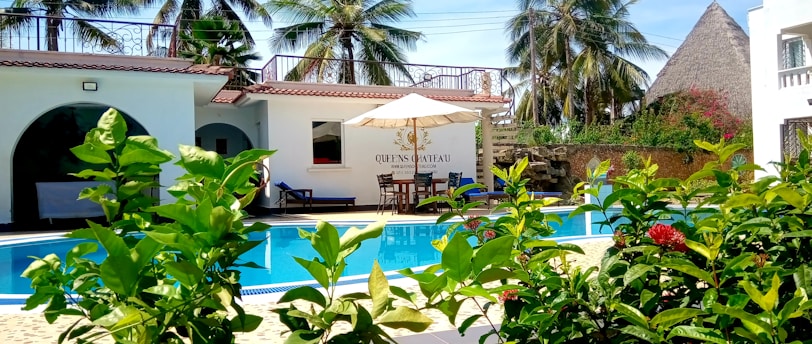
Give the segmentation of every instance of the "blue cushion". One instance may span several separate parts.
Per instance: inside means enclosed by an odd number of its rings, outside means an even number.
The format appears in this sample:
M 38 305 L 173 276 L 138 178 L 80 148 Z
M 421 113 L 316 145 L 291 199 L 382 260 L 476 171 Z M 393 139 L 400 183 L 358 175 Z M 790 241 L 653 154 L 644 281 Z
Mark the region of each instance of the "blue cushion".
M 291 187 L 283 181 L 278 182 L 274 184 L 284 191 L 290 191 L 294 188 Z M 298 191 L 294 191 L 292 192 L 288 192 L 288 194 L 290 194 L 295 198 L 300 200 L 304 200 L 305 198 L 304 194 L 302 192 Z
M 460 181 L 460 187 L 466 185 L 475 183 L 473 179 L 474 178 L 463 177 Z M 463 195 L 466 196 L 470 197 L 472 195 L 476 196 L 480 191 L 476 188 L 472 188 L 464 192 Z

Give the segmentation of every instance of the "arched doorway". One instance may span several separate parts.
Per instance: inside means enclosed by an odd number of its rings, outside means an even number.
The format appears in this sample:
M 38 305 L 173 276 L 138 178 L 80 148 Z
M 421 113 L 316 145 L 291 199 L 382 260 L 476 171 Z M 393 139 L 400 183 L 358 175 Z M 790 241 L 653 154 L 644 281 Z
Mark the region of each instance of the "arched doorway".
M 15 147 L 12 165 L 12 218 L 15 223 L 24 225 L 40 223 L 39 218 L 36 182 L 68 182 L 83 180 L 69 175 L 94 166 L 75 158 L 69 149 L 83 143 L 85 135 L 89 130 L 95 127 L 101 115 L 111 107 L 99 104 L 77 103 L 52 109 L 30 124 L 18 141 Z M 128 129 L 128 135 L 147 135 L 146 129 L 129 116 L 123 113 Z
M 245 150 L 254 148 L 251 141 L 242 130 L 230 124 L 218 123 L 212 123 L 203 126 L 196 130 L 195 135 L 197 146 L 209 151 L 214 151 L 226 158 L 232 157 Z

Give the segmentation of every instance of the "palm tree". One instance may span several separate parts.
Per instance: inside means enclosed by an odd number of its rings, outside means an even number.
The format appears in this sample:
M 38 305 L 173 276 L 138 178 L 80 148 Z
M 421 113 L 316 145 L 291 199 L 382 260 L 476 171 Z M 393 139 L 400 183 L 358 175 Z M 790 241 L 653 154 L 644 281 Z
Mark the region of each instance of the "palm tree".
M 421 33 L 397 28 L 386 24 L 407 17 L 413 17 L 414 13 L 410 2 L 402 0 L 381 0 L 376 2 L 371 0 L 270 0 L 267 5 L 274 14 L 280 13 L 285 20 L 296 24 L 276 29 L 271 41 L 271 48 L 275 51 L 295 50 L 306 47 L 304 57 L 286 77 L 287 80 L 303 80 L 306 76 L 315 73 L 321 80 L 330 70 L 330 59 L 341 59 L 338 75 L 338 83 L 353 84 L 357 83 L 354 59 L 360 60 L 361 73 L 369 84 L 382 85 L 392 85 L 392 80 L 389 72 L 395 72 L 411 80 L 411 76 L 403 65 L 407 59 L 402 49 L 414 50 L 416 42 L 423 37 Z M 395 67 L 393 71 L 383 65 Z
M 600 110 L 609 107 L 613 93 L 629 93 L 646 85 L 649 79 L 644 70 L 627 59 L 633 57 L 642 60 L 666 58 L 667 54 L 661 49 L 648 43 L 644 36 L 628 20 L 628 8 L 638 0 L 518 0 L 519 5 L 523 12 L 509 21 L 508 30 L 513 41 L 508 50 L 508 58 L 512 63 L 531 58 L 529 54 L 529 15 L 534 15 L 534 27 L 536 55 L 533 59 L 544 73 L 554 72 L 565 87 L 561 87 L 563 100 L 562 112 L 564 116 L 571 118 L 583 117 L 585 124 L 591 124 Z M 579 107 L 583 110 L 582 114 L 575 112 Z M 580 99 L 576 99 L 575 95 L 581 95 Z
M 103 17 L 115 14 L 137 14 L 140 9 L 137 2 L 132 0 L 14 0 L 11 5 L 12 11 L 18 13 L 15 15 L 3 16 L 0 26 L 0 31 L 21 31 L 32 30 L 33 24 L 41 17 L 32 17 L 31 14 L 35 11 L 42 11 L 45 17 L 45 30 L 46 46 L 48 51 L 59 51 L 59 36 L 68 26 L 81 42 L 93 44 L 109 51 L 121 51 L 120 42 L 103 30 L 84 18 L 89 17 Z M 39 40 L 39 31 L 35 35 Z
M 260 60 L 260 57 L 249 45 L 245 44 L 245 36 L 238 23 L 228 21 L 221 17 L 214 16 L 204 18 L 193 23 L 191 27 L 191 34 L 180 33 L 181 40 L 188 49 L 180 51 L 180 56 L 191 59 L 198 64 L 208 64 L 222 66 L 237 67 L 237 74 L 231 86 L 245 86 L 256 82 L 258 74 L 245 69 L 250 61 Z
M 145 5 L 162 4 L 153 21 L 154 24 L 173 24 L 175 29 L 168 33 L 170 45 L 167 49 L 169 56 L 175 56 L 176 52 L 190 49 L 186 43 L 178 39 L 181 33 L 190 34 L 194 23 L 206 17 L 219 16 L 229 23 L 236 23 L 243 34 L 243 42 L 250 47 L 254 46 L 255 42 L 242 19 L 233 8 L 241 10 L 246 20 L 261 20 L 266 26 L 270 26 L 272 21 L 270 13 L 258 2 L 254 0 L 212 0 L 208 7 L 202 0 L 142 0 Z M 159 26 L 155 25 L 151 29 L 147 39 L 148 49 L 154 50 L 153 43 L 159 36 L 166 35 Z

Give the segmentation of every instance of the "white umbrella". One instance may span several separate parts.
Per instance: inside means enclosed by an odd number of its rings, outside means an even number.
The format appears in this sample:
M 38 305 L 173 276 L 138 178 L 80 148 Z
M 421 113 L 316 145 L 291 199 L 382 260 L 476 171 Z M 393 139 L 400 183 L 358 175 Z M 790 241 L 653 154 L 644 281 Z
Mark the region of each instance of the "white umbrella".
M 466 123 L 482 119 L 477 111 L 472 110 L 424 97 L 418 94 L 412 93 L 390 102 L 344 122 L 344 124 L 360 127 L 396 128 L 401 127 L 412 127 L 415 134 L 417 127 L 430 128 L 455 123 Z M 415 174 L 418 170 L 418 164 L 417 143 L 415 139 L 414 146 Z

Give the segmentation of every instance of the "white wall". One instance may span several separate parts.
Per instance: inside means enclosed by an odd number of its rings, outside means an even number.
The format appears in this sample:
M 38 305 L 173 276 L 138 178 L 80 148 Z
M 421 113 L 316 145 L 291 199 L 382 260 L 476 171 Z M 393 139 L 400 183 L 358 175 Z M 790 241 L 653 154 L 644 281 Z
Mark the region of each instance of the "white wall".
M 196 114 L 195 123 L 196 129 L 196 136 L 201 136 L 201 143 L 203 148 L 214 151 L 216 138 L 226 138 L 228 141 L 228 151 L 227 156 L 233 156 L 248 147 L 243 147 L 243 135 L 248 138 L 250 147 L 257 147 L 259 131 L 255 113 L 257 108 L 252 106 L 239 108 L 229 105 L 213 105 L 196 108 Z M 212 124 L 227 124 L 236 128 L 238 132 L 223 131 L 225 132 L 214 132 L 214 128 L 206 126 Z M 197 135 L 202 128 L 204 130 L 200 133 L 205 135 Z
M 171 77 L 158 73 L 148 73 L 38 68 L 20 68 L 2 67 L 0 71 L 0 93 L 3 105 L 0 133 L 0 223 L 11 223 L 12 164 L 14 149 L 19 138 L 29 125 L 46 112 L 60 106 L 82 102 L 102 104 L 117 108 L 131 116 L 159 141 L 159 145 L 177 155 L 178 144 L 194 144 L 194 82 L 187 77 Z M 160 179 L 162 185 L 171 185 L 182 172 L 181 168 L 172 164 L 164 164 Z M 98 83 L 98 92 L 82 91 L 81 81 L 94 81 Z M 162 200 L 172 199 L 163 187 L 160 194 Z
M 788 118 L 808 117 L 812 115 L 812 108 L 807 103 L 807 99 L 812 98 L 812 86 L 797 86 L 783 89 L 779 88 L 779 71 L 782 66 L 782 29 L 812 23 L 812 1 L 804 0 L 764 0 L 764 6 L 750 10 L 748 17 L 748 23 L 750 36 L 753 115 L 754 145 L 754 162 L 765 168 L 767 172 L 756 172 L 756 178 L 761 177 L 767 174 L 775 174 L 775 170 L 769 163 L 781 161 L 780 125 Z
M 294 96 L 268 96 L 268 117 L 267 132 L 269 148 L 280 150 L 270 159 L 271 181 L 284 181 L 295 188 L 312 188 L 315 196 L 356 196 L 356 205 L 375 205 L 378 201 L 377 174 L 395 172 L 397 178 L 411 178 L 415 170 L 411 162 L 401 163 L 383 162 L 386 157 L 405 155 L 410 162 L 413 151 L 401 151 L 400 146 L 395 144 L 397 129 L 361 128 L 343 126 L 343 143 L 344 147 L 343 166 L 312 165 L 312 121 L 347 120 L 376 107 L 371 101 L 362 99 L 340 100 L 333 98 Z M 427 129 L 430 142 L 426 146 L 426 150 L 417 152 L 421 157 L 442 158 L 449 161 L 423 163 L 420 171 L 433 171 L 436 177 L 446 177 L 450 171 L 463 172 L 463 177 L 475 177 L 476 162 L 474 122 Z M 279 190 L 271 184 L 268 191 L 272 202 L 277 202 Z M 390 100 L 375 100 L 380 104 Z

